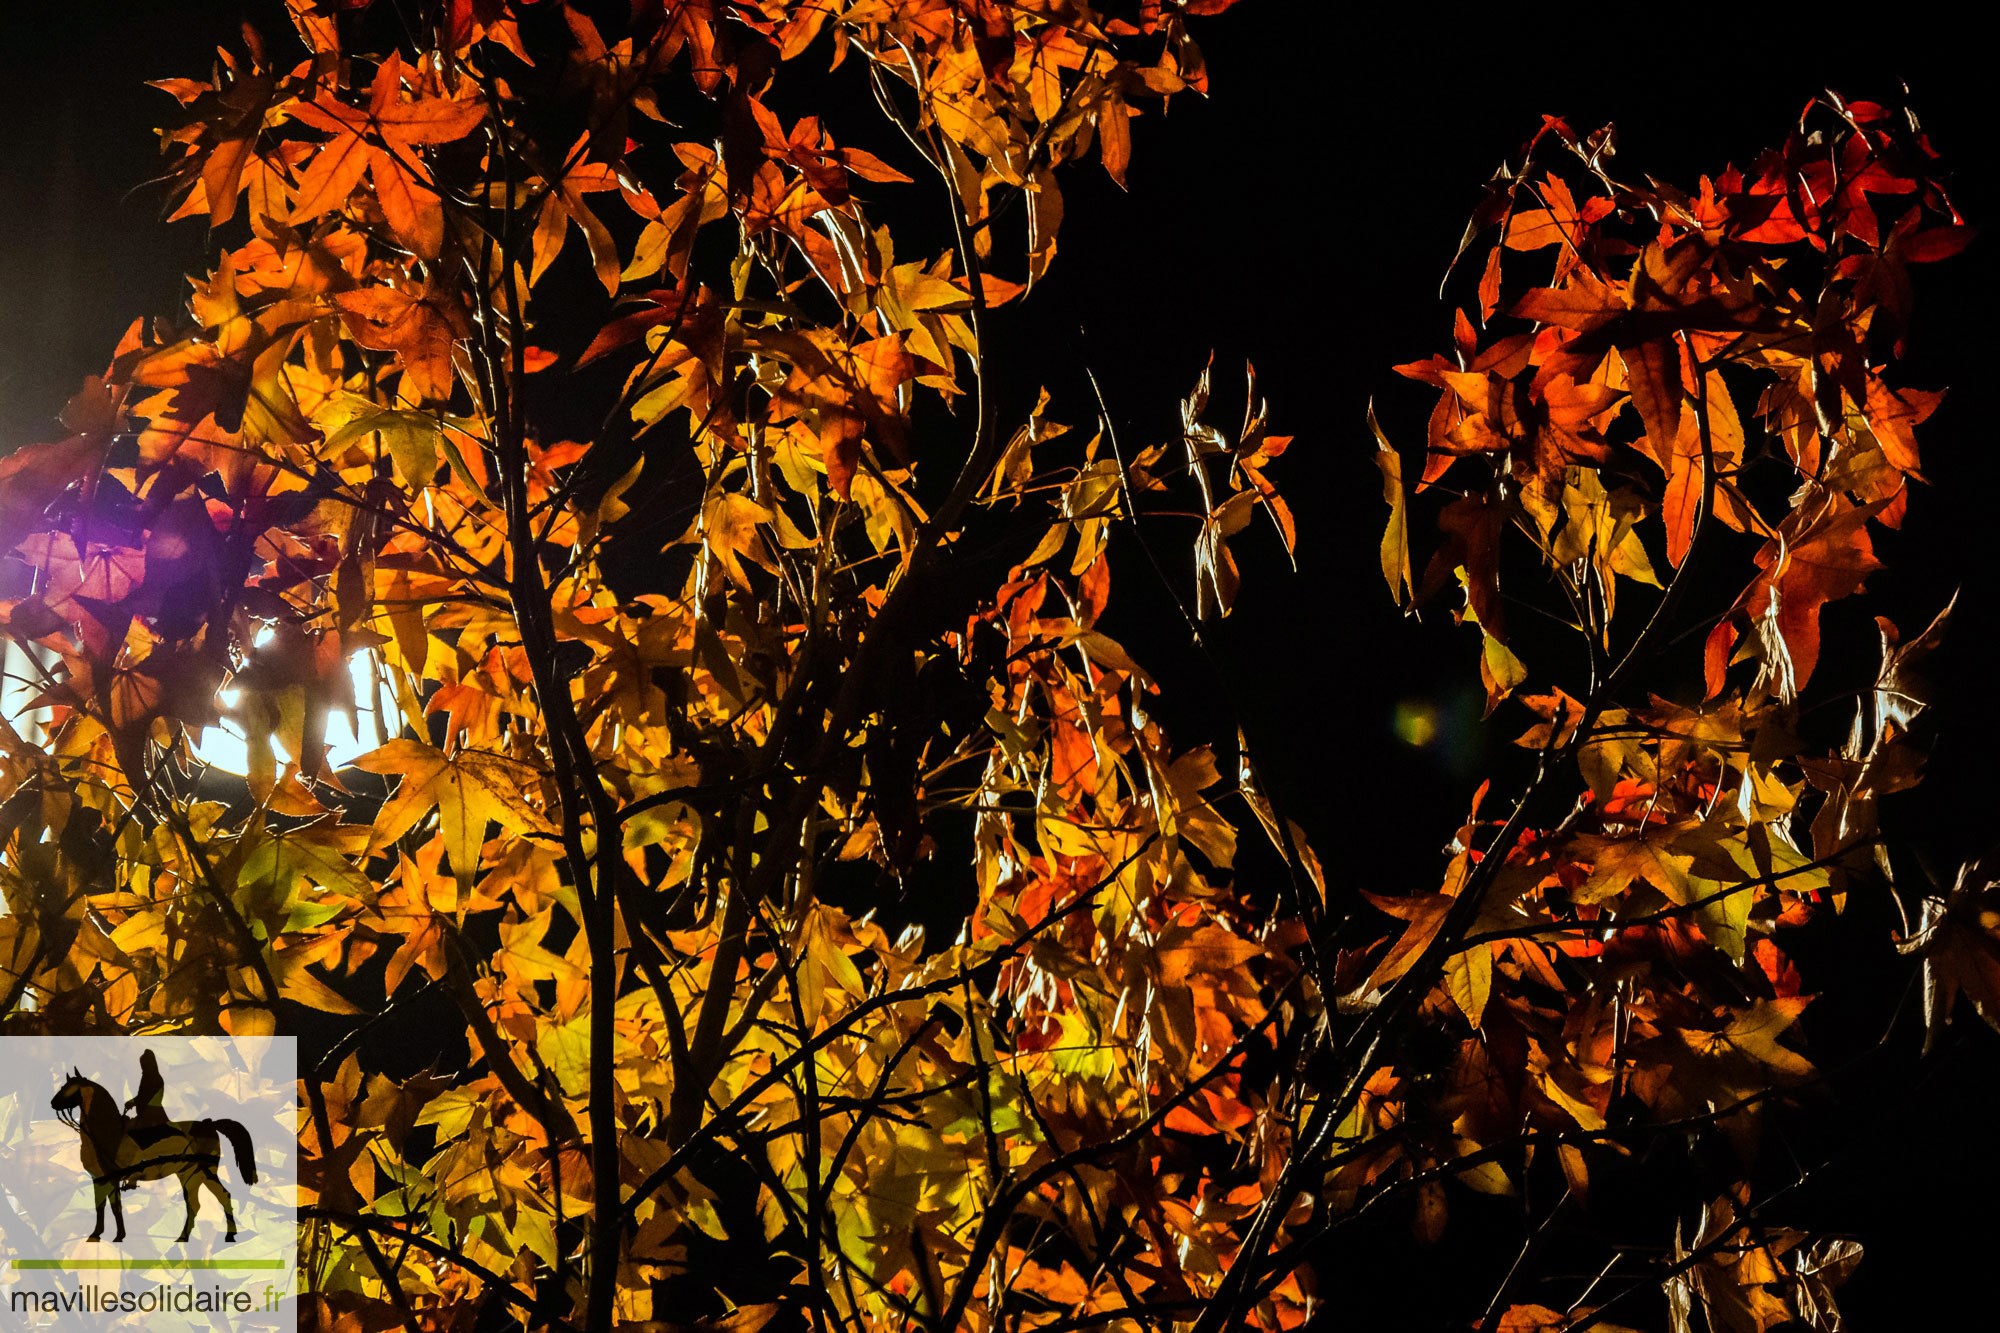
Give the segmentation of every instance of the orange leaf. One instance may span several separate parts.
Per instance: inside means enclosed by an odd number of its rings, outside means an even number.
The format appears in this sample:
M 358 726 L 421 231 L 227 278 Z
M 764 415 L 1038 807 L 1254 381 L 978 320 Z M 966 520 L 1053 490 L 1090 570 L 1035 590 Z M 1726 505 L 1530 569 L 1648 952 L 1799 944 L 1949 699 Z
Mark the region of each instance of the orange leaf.
M 365 347 L 394 352 L 405 375 L 406 395 L 418 401 L 448 400 L 453 386 L 451 356 L 454 341 L 466 333 L 466 317 L 452 295 L 428 284 L 419 294 L 397 287 L 378 286 L 336 294 L 335 300 L 356 340 Z

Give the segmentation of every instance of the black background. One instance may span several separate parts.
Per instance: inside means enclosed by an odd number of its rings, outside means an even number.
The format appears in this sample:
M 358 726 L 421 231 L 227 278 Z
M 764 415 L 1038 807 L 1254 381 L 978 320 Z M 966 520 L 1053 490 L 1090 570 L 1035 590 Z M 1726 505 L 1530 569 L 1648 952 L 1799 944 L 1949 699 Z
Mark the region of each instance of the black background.
M 1552 112 L 1584 130 L 1615 120 L 1621 148 L 1614 172 L 1688 183 L 1778 141 L 1816 90 L 1913 105 L 1953 171 L 1954 201 L 1976 225 L 1995 221 L 2000 169 L 1987 64 L 1962 31 L 1900 32 L 1898 10 L 1849 28 L 1818 11 L 1774 11 L 1754 22 L 1712 11 L 1538 9 L 1519 21 L 1416 6 L 1376 7 L 1365 27 L 1333 5 L 1251 0 L 1221 19 L 1197 21 L 1214 91 L 1138 121 L 1129 193 L 1091 165 L 1071 172 L 1061 258 L 1016 331 L 1041 354 L 1013 373 L 1051 385 L 1057 419 L 1086 424 L 1092 414 L 1077 366 L 1095 368 L 1130 448 L 1164 438 L 1178 422 L 1176 402 L 1214 351 L 1220 425 L 1234 425 L 1242 360 L 1254 359 L 1276 431 L 1297 439 L 1272 473 L 1300 518 L 1298 572 L 1256 528 L 1237 541 L 1247 583 L 1236 612 L 1212 638 L 1223 679 L 1195 652 L 1137 551 L 1116 548 L 1112 625 L 1166 685 L 1157 708 L 1181 742 L 1230 743 L 1229 691 L 1272 785 L 1342 883 L 1384 892 L 1430 887 L 1478 777 L 1499 758 L 1479 722 L 1474 638 L 1440 610 L 1409 622 L 1389 602 L 1373 556 L 1383 517 L 1363 408 L 1372 396 L 1393 439 L 1416 441 L 1431 394 L 1388 370 L 1446 347 L 1451 315 L 1437 287 L 1481 182 Z M 242 16 L 282 32 L 278 6 L 225 0 L 99 3 L 10 5 L 0 17 L 0 451 L 54 434 L 53 414 L 82 375 L 99 369 L 130 319 L 176 308 L 210 245 L 202 221 L 161 224 L 159 189 L 130 191 L 159 168 L 153 130 L 175 107 L 144 78 L 203 74 Z M 2000 240 L 1985 240 L 1950 265 L 1921 273 L 1907 382 L 1952 390 L 1923 435 L 1927 477 L 1903 534 L 1878 540 L 1887 568 L 1853 604 L 1828 612 L 1828 662 L 1845 646 L 1872 654 L 1872 614 L 1889 614 L 1912 633 L 1960 586 L 1957 627 L 1941 665 L 1940 735 L 1926 785 L 1889 812 L 1905 860 L 1926 860 L 1943 879 L 2000 835 L 2000 709 L 1986 653 L 2000 592 L 1989 550 L 2000 471 L 1988 407 Z M 1919 1068 L 1907 1043 L 1835 1084 L 1793 1149 L 1804 1159 L 1846 1148 L 1794 1201 L 1799 1218 L 1854 1232 L 1869 1250 L 1846 1304 L 1857 1328 L 1911 1328 L 1978 1308 L 1991 1290 L 2000 1042 L 1967 1016 L 1943 1053 Z M 1849 1010 L 1828 999 L 1804 1020 L 1822 1062 L 1874 1039 L 1850 1033 L 1846 1013 L 1881 1019 L 1906 974 L 1865 905 L 1854 930 L 1800 949 L 1810 990 L 1834 967 L 1867 980 Z M 1449 1263 L 1506 1264 L 1475 1235 L 1428 1256 L 1405 1244 L 1368 1257 L 1371 1290 L 1407 1279 L 1398 1324 L 1424 1326 Z M 1389 719 L 1407 701 L 1436 709 L 1441 735 L 1421 750 L 1396 740 Z M 1190 587 L 1185 541 L 1162 538 L 1171 576 Z

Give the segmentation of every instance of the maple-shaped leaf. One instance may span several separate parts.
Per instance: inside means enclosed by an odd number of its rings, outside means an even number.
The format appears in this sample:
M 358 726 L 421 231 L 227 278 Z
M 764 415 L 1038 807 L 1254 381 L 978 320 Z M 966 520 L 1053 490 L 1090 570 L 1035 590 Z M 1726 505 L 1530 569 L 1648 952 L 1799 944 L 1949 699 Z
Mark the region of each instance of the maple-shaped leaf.
M 1507 524 L 1506 510 L 1482 494 L 1457 499 L 1443 510 L 1437 521 L 1446 538 L 1430 559 L 1417 598 L 1425 600 L 1453 581 L 1459 569 L 1464 571 L 1463 583 L 1470 612 L 1487 635 L 1504 642 L 1504 617 L 1499 582 L 1500 541 Z
M 686 169 L 677 181 L 683 195 L 662 210 L 646 195 L 633 204 L 648 220 L 632 250 L 632 256 L 620 277 L 626 281 L 637 281 L 666 269 L 677 281 L 686 282 L 692 244 L 701 226 L 729 214 L 729 197 L 724 169 L 715 151 L 701 144 L 679 143 L 674 149 L 677 158 Z
M 267 72 L 244 71 L 222 88 L 185 81 L 160 81 L 153 84 L 179 96 L 185 105 L 188 123 L 202 125 L 202 149 L 190 155 L 178 174 L 178 188 L 199 194 L 210 215 L 211 230 L 234 218 L 244 180 L 257 155 L 257 145 L 278 89 L 278 80 Z
M 1578 834 L 1571 842 L 1572 853 L 1592 866 L 1589 879 L 1571 893 L 1572 901 L 1583 904 L 1597 903 L 1627 891 L 1636 882 L 1647 882 L 1676 904 L 1686 905 L 1695 895 L 1690 891 L 1689 872 L 1694 860 L 1693 855 L 1675 849 L 1671 836 L 1650 828 L 1634 836 L 1615 837 L 1593 834 Z
M 1781 322 L 1775 313 L 1755 300 L 1747 289 L 1720 281 L 1706 268 L 1714 254 L 1700 234 L 1646 245 L 1629 281 L 1600 278 L 1585 267 L 1574 268 L 1561 286 L 1531 289 L 1515 302 L 1508 313 L 1575 334 L 1539 360 L 1538 381 L 1563 373 L 1579 381 L 1588 379 L 1609 350 L 1617 348 L 1632 374 L 1634 398 L 1656 449 L 1664 452 L 1676 432 L 1681 394 L 1673 336 L 1688 333 L 1742 334 L 1773 329 Z
M 40 596 L 51 608 L 61 612 L 71 609 L 73 597 L 108 603 L 119 602 L 144 580 L 145 556 L 144 550 L 86 541 L 81 548 L 68 533 L 37 533 L 23 540 L 14 550 L 36 573 Z
M 60 442 L 30 444 L 14 450 L 0 460 L 0 540 L 10 545 L 41 525 L 49 505 L 68 489 L 92 478 L 109 448 L 119 415 L 119 392 L 93 376 L 62 411 L 62 423 L 72 433 Z
M 393 53 L 377 69 L 366 108 L 352 106 L 329 90 L 310 102 L 294 103 L 290 113 L 303 123 L 333 136 L 317 150 L 302 178 L 289 220 L 296 226 L 344 204 L 366 171 L 375 186 L 375 197 L 394 234 L 421 258 L 436 259 L 443 243 L 444 223 L 437 192 L 418 149 L 464 138 L 484 119 L 487 110 L 481 101 L 424 96 L 408 101 L 400 100 L 404 70 L 399 54 Z
M 323 450 L 329 455 L 355 441 L 374 434 L 387 449 L 397 468 L 412 488 L 429 485 L 438 468 L 442 429 L 438 419 L 421 413 L 369 406 L 327 436 Z
M 1564 286 L 1536 288 L 1524 294 L 1509 309 L 1508 314 L 1584 333 L 1595 332 L 1621 317 L 1628 308 L 1620 289 L 1603 281 L 1587 270 L 1577 270 Z
M 358 863 L 368 848 L 370 833 L 366 826 L 334 824 L 329 818 L 289 830 L 267 830 L 243 858 L 236 877 L 239 906 L 247 918 L 263 926 L 268 937 L 317 925 L 338 913 L 339 899 L 327 900 L 328 893 L 371 904 L 376 898 L 374 888 Z
M 1654 338 L 1625 349 L 1623 354 L 1627 383 L 1634 407 L 1645 426 L 1648 441 L 1656 457 L 1664 457 L 1672 451 L 1682 417 L 1683 399 L 1678 348 L 1669 338 Z
M 1691 1027 L 1675 1030 L 1674 1039 L 1695 1057 L 1675 1062 L 1674 1096 L 1679 1100 L 1698 1107 L 1704 1099 L 1731 1105 L 1776 1086 L 1784 1087 L 1812 1076 L 1812 1063 L 1778 1041 L 1807 1005 L 1809 996 L 1756 999 L 1749 1007 L 1730 1011 L 1725 1021 L 1715 1028 Z
M 1363 896 L 1376 909 L 1409 923 L 1396 942 L 1383 957 L 1358 992 L 1378 992 L 1403 975 L 1436 935 L 1455 898 L 1446 894 L 1427 894 L 1398 898 L 1385 897 L 1364 892 Z
M 418 740 L 401 737 L 353 761 L 355 768 L 401 779 L 396 791 L 379 814 L 369 838 L 369 851 L 383 851 L 435 809 L 443 852 L 459 882 L 461 894 L 469 894 L 490 822 L 523 834 L 549 831 L 546 819 L 523 797 L 523 787 L 532 770 L 518 761 L 483 751 L 461 750 L 449 756 Z
M 662 289 L 647 292 L 620 308 L 628 311 L 605 322 L 576 364 L 581 367 L 612 351 L 638 340 L 651 328 L 678 323 L 691 304 L 700 298 L 699 294 L 676 289 Z
M 1859 505 L 1839 494 L 1823 491 L 1797 506 L 1777 528 L 1774 537 L 1755 557 L 1762 572 L 1738 603 L 1737 613 L 1756 630 L 1767 665 L 1767 674 L 1782 699 L 1787 699 L 1809 681 L 1819 658 L 1820 612 L 1827 603 L 1847 597 L 1860 589 L 1869 574 L 1880 567 L 1866 525 L 1888 502 Z
M 1697 1306 L 1710 1333 L 1763 1333 L 1792 1321 L 1793 1313 L 1780 1291 L 1791 1284 L 1780 1251 L 1796 1241 L 1796 1233 L 1786 1234 L 1739 1223 L 1732 1200 L 1726 1195 L 1705 1207 L 1697 1234 L 1684 1249 L 1678 1224 L 1672 1254 L 1681 1271 L 1667 1281 L 1671 1320 L 1676 1333 L 1692 1331 L 1689 1316 Z
M 320 1012 L 346 1016 L 360 1015 L 364 1012 L 309 969 L 312 959 L 302 950 L 292 949 L 275 952 L 270 957 L 269 968 L 282 996 Z
M 1920 907 L 1914 936 L 1898 944 L 1899 951 L 1921 957 L 1927 1051 L 1934 1047 L 1950 1017 L 1957 996 L 1964 995 L 1981 1018 L 2000 1031 L 2000 883 L 1982 883 L 1986 872 L 1976 861 L 1961 868 L 1957 880 L 1946 894 L 1926 898 Z
M 190 339 L 154 350 L 132 367 L 132 383 L 164 392 L 135 397 L 133 409 L 148 418 L 138 440 L 139 464 L 149 473 L 180 461 L 220 473 L 232 491 L 240 490 L 256 462 L 249 444 L 295 444 L 310 438 L 312 432 L 289 393 L 285 363 L 292 339 L 285 337 L 229 353 L 210 341 Z
M 1910 734 L 1912 725 L 1934 702 L 1934 689 L 1919 668 L 1944 639 L 1957 604 L 1956 593 L 1922 633 L 1906 641 L 1888 617 L 1876 617 L 1881 643 L 1881 659 L 1874 686 L 1858 703 L 1848 736 L 1837 756 L 1802 756 L 1799 761 L 1812 783 L 1827 795 L 1811 827 L 1815 854 L 1825 859 L 1863 843 L 1877 832 L 1876 806 L 1880 797 L 1913 787 L 1920 777 L 1925 756 Z
M 1849 1279 L 1861 1261 L 1863 1248 L 1857 1240 L 1826 1235 L 1798 1250 L 1792 1260 L 1792 1270 L 1798 1285 L 1796 1300 L 1799 1318 L 1817 1333 L 1846 1333 L 1848 1326 L 1832 1293 Z
M 549 174 L 547 190 L 533 233 L 530 284 L 537 282 L 560 251 L 571 222 L 585 235 L 594 270 L 608 295 L 616 296 L 622 267 L 614 237 L 585 200 L 585 194 L 619 189 L 616 171 L 606 163 L 589 161 L 586 152 L 590 142 L 588 134 L 581 136 L 565 156 L 561 168 Z
M 1943 392 L 1927 392 L 1909 388 L 1895 389 L 1890 387 L 1879 372 L 1870 372 L 1867 381 L 1865 413 L 1870 430 L 1889 463 L 1898 470 L 1913 476 L 1918 474 L 1920 462 L 1914 428 L 1932 414 L 1943 399 Z
M 449 401 L 453 385 L 452 353 L 455 341 L 470 334 L 465 312 L 452 291 L 432 282 L 416 291 L 394 286 L 375 286 L 337 294 L 334 299 L 355 339 L 364 347 L 393 352 L 405 378 L 405 396 L 416 403 Z
M 1743 428 L 1724 379 L 1718 372 L 1710 371 L 1706 378 L 1706 408 L 1709 430 L 1707 455 L 1714 460 L 1716 475 L 1712 484 L 1716 517 L 1735 530 L 1770 535 L 1769 525 L 1729 478 L 1740 465 L 1744 441 Z M 1661 504 L 1669 563 L 1677 568 L 1686 557 L 1707 478 L 1698 410 L 1683 413 L 1670 453 L 1654 458 L 1668 477 Z
M 871 181 L 907 183 L 912 179 L 861 148 L 837 148 L 816 115 L 801 117 L 787 134 L 776 117 L 756 96 L 747 99 L 754 121 L 764 137 L 763 152 L 771 159 L 787 162 L 798 168 L 815 190 L 834 206 L 847 203 L 848 191 L 844 169 Z
M 1222 976 L 1234 971 L 1265 951 L 1257 943 L 1240 938 L 1214 924 L 1195 927 L 1170 926 L 1160 934 L 1153 950 L 1153 961 L 1159 972 L 1160 984 L 1166 987 L 1185 987 L 1190 977 L 1199 975 Z
M 1613 205 L 1609 198 L 1593 197 L 1586 202 L 1588 213 L 1580 211 L 1568 186 L 1561 178 L 1550 173 L 1542 178 L 1540 185 L 1528 187 L 1540 193 L 1546 207 L 1516 209 L 1509 218 L 1505 231 L 1504 244 L 1507 249 L 1526 251 L 1561 245 L 1575 248 L 1582 240 L 1581 227 L 1608 215 Z
M 775 513 L 741 493 L 728 492 L 712 496 L 706 504 L 695 531 L 722 567 L 731 582 L 747 591 L 751 586 L 740 562 L 745 558 L 769 570 L 774 566 L 758 525 L 774 521 Z
M 785 397 L 807 411 L 818 437 L 829 485 L 842 499 L 848 496 L 850 480 L 859 467 L 864 434 L 872 432 L 880 444 L 900 455 L 906 426 L 896 396 L 917 369 L 899 333 L 852 344 L 834 331 L 814 329 L 805 334 L 764 335 L 758 342 L 794 367 L 784 386 Z

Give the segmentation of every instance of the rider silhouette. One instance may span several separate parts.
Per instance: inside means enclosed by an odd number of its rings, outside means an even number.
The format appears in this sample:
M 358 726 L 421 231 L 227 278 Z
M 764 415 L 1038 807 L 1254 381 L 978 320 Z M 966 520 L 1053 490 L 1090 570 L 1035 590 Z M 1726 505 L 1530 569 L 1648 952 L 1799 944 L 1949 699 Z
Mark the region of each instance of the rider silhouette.
M 138 1089 L 125 1104 L 132 1112 L 131 1120 L 134 1127 L 149 1126 L 165 1123 L 166 1115 L 163 1104 L 164 1082 L 153 1050 L 144 1049 L 140 1057 L 142 1073 Z

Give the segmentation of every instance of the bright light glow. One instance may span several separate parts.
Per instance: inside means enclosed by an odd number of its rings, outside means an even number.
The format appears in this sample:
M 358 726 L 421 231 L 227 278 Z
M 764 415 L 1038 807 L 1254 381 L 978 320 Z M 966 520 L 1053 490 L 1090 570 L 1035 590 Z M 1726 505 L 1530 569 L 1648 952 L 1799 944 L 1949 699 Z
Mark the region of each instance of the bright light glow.
M 373 656 L 363 651 L 350 658 L 348 665 L 357 708 L 353 726 L 344 712 L 330 712 L 326 723 L 327 766 L 336 770 L 350 765 L 355 759 L 377 747 L 379 743 L 374 707 L 375 697 Z M 219 771 L 239 776 L 248 773 L 249 759 L 246 737 L 234 720 L 226 718 L 219 727 L 204 728 L 190 745 L 195 759 Z M 217 696 L 225 709 L 233 709 L 240 700 L 241 690 L 227 687 Z M 273 751 L 281 764 L 295 759 L 274 736 Z M 267 628 L 256 641 L 260 644 L 271 634 Z
M 328 767 L 337 771 L 382 743 L 375 717 L 375 656 L 361 651 L 348 660 L 357 708 L 353 725 L 343 711 L 328 716 L 325 738 Z M 33 739 L 39 739 L 40 712 L 23 706 L 39 692 L 32 665 L 14 643 L 0 644 L 0 715 Z M 230 718 L 191 736 L 191 749 L 195 760 L 221 772 L 243 776 L 249 768 L 248 746 L 241 728 Z M 218 701 L 225 710 L 235 708 L 241 699 L 241 688 L 229 687 L 219 692 Z M 275 633 L 268 625 L 255 636 L 254 646 L 263 646 Z M 280 763 L 294 759 L 274 737 L 273 748 Z
M 1426 703 L 1405 700 L 1395 706 L 1392 716 L 1392 730 L 1404 743 L 1417 748 L 1423 748 L 1436 737 L 1438 729 L 1437 710 Z

